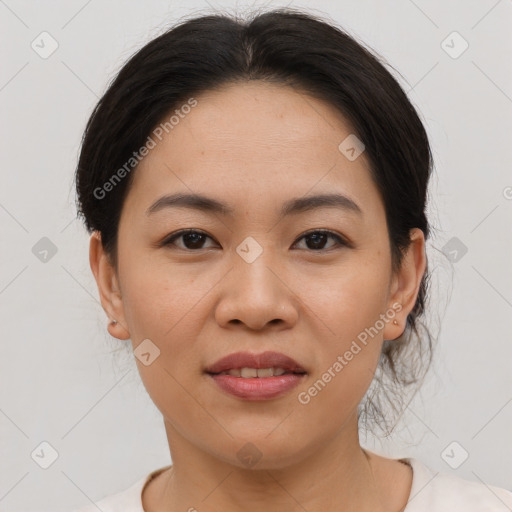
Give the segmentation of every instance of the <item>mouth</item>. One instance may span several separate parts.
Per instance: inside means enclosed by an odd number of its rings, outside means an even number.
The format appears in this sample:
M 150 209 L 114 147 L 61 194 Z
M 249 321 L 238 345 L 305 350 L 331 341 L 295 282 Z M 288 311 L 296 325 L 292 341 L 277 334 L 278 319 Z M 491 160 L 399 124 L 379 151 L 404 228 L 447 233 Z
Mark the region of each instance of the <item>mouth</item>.
M 278 352 L 267 351 L 259 354 L 254 354 L 247 352 L 239 352 L 231 354 L 219 360 L 212 365 L 206 368 L 205 372 L 211 375 L 230 375 L 235 377 L 248 378 L 266 378 L 290 374 L 307 374 L 306 370 L 290 357 Z
M 218 388 L 224 392 L 239 399 L 257 401 L 274 399 L 285 395 L 298 385 L 307 374 L 306 370 L 290 357 L 274 352 L 266 352 L 259 354 L 253 354 L 246 352 L 239 352 L 221 359 L 206 369 L 205 373 L 209 375 Z
M 213 373 L 207 372 L 211 375 L 228 375 L 236 377 L 247 378 L 266 378 L 285 375 L 293 374 L 302 375 L 306 373 L 305 371 L 288 371 L 283 368 L 279 367 L 261 368 L 256 368 L 245 367 L 241 368 L 234 368 L 217 373 Z

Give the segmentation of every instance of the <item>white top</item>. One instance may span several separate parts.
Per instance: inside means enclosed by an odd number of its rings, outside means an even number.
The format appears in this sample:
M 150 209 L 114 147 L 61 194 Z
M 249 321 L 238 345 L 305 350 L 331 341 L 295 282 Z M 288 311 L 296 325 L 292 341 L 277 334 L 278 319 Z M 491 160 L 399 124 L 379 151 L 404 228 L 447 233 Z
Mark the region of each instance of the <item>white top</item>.
M 512 512 L 512 492 L 504 489 L 478 482 L 467 480 L 445 472 L 435 472 L 415 458 L 403 458 L 399 460 L 411 466 L 413 470 L 413 477 L 410 497 L 403 512 Z M 98 508 L 103 512 L 145 512 L 142 505 L 142 492 L 145 485 L 152 479 L 171 466 L 166 466 L 152 472 L 135 483 L 124 491 L 106 497 L 94 504 L 75 510 L 75 512 L 98 512 Z

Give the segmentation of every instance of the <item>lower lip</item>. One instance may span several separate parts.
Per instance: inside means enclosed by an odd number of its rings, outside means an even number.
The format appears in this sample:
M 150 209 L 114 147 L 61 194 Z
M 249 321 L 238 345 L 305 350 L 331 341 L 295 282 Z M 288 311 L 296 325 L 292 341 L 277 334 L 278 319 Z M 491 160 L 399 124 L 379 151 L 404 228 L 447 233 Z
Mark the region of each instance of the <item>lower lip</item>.
M 305 374 L 287 374 L 279 376 L 258 378 L 246 378 L 227 375 L 215 375 L 209 374 L 217 385 L 226 392 L 239 398 L 250 400 L 266 400 L 278 397 L 288 392 L 292 389 L 296 387 L 305 376 Z

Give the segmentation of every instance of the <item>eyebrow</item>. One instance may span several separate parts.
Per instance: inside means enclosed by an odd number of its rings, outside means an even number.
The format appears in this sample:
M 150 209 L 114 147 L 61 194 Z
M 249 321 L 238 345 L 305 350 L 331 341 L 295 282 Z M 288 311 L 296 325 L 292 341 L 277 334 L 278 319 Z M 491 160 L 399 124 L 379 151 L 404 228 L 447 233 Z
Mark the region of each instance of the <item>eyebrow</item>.
M 165 208 L 178 207 L 193 209 L 209 213 L 220 214 L 226 216 L 234 216 L 234 209 L 223 203 L 215 199 L 199 194 L 189 194 L 177 193 L 165 195 L 156 200 L 146 211 L 146 215 L 150 215 Z M 331 207 L 345 210 L 363 216 L 363 212 L 356 202 L 344 195 L 340 194 L 319 194 L 321 195 L 308 196 L 292 199 L 285 202 L 282 207 L 280 213 L 281 218 L 287 216 L 305 212 L 320 208 Z

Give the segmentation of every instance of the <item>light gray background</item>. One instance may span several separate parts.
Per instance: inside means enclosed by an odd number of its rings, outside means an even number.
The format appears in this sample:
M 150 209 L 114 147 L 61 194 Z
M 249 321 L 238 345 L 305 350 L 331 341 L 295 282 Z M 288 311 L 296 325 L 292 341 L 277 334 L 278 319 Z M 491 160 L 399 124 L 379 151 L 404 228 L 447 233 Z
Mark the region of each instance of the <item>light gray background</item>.
M 88 235 L 75 216 L 73 178 L 81 135 L 90 112 L 113 76 L 132 53 L 184 15 L 220 8 L 242 12 L 250 5 L 277 7 L 285 3 L 220 3 L 155 1 L 135 2 L 86 0 L 39 2 L 0 0 L 1 65 L 0 70 L 1 145 L 0 188 L 0 324 L 2 356 L 0 362 L 0 511 L 69 510 L 125 488 L 149 472 L 171 462 L 161 416 L 140 382 L 133 356 L 123 348 L 127 342 L 110 338 L 88 262 Z M 415 456 L 436 471 L 452 472 L 464 478 L 512 489 L 512 336 L 512 184 L 511 163 L 512 77 L 511 64 L 512 1 L 430 1 L 326 0 L 290 3 L 332 18 L 386 59 L 404 78 L 395 74 L 420 112 L 431 139 L 436 167 L 431 187 L 430 218 L 437 230 L 428 247 L 432 277 L 432 321 L 441 323 L 435 363 L 421 392 L 406 411 L 394 435 L 385 442 L 361 438 L 366 447 L 390 456 Z M 45 440 L 58 452 L 58 459 L 47 469 L 42 469 L 30 455 Z M 30 46 L 46 30 L 60 45 L 53 54 L 44 60 Z M 42 237 L 48 237 L 58 250 L 44 263 L 31 250 Z M 457 59 L 447 54 L 446 44 L 456 51 L 462 46 L 450 34 L 456 30 L 470 45 Z M 467 253 L 452 263 L 445 243 L 467 246 Z M 460 460 L 465 449 L 470 457 L 455 470 L 445 460 Z

